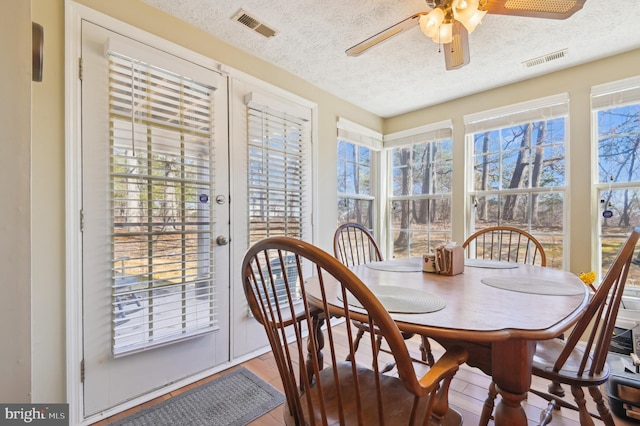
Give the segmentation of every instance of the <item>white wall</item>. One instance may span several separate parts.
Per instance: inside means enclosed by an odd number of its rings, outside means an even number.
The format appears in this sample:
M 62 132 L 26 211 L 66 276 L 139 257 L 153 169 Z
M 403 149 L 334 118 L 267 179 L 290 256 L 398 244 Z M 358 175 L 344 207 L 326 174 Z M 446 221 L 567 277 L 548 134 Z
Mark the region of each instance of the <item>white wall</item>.
M 33 365 L 33 402 L 66 402 L 65 389 L 66 372 L 65 363 L 65 258 L 64 219 L 65 215 L 64 104 L 64 5 L 62 1 L 32 0 L 32 20 L 44 27 L 44 63 L 43 82 L 32 84 L 32 113 L 33 117 L 32 136 L 32 197 L 31 202 L 34 219 L 32 223 L 31 272 L 32 285 Z
M 31 134 L 30 128 L 31 86 L 31 2 L 8 0 L 0 0 L 0 50 L 2 57 L 0 64 L 0 92 L 2 96 L 0 102 L 0 127 L 2 131 L 2 154 L 0 158 L 0 169 L 2 173 L 0 180 L 0 219 L 0 277 L 0 401 L 4 403 L 31 401 L 31 344 L 30 231 L 31 210 L 30 205 L 30 170 Z

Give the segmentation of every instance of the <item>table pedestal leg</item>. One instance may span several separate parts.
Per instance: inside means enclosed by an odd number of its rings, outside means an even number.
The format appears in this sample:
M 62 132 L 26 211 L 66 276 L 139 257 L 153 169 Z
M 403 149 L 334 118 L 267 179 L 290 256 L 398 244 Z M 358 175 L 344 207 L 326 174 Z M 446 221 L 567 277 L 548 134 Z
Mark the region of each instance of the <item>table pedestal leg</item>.
M 315 367 L 313 361 L 315 356 L 317 359 L 319 371 L 323 369 L 323 355 L 322 350 L 324 347 L 324 337 L 321 328 L 325 320 L 324 314 L 313 317 L 312 322 L 313 331 L 311 330 L 308 337 L 307 352 L 307 358 L 305 364 L 307 375 L 310 384 L 313 383 L 313 379 Z M 314 346 L 316 350 L 314 355 L 313 351 Z M 311 340 L 311 339 L 313 339 L 313 345 Z
M 527 396 L 527 392 L 518 394 L 502 391 L 497 385 L 496 387 L 502 398 L 496 407 L 495 416 L 495 425 L 498 426 L 527 425 L 528 423 L 525 412 L 520 403 L 525 400 Z
M 492 374 L 498 393 L 502 396 L 495 410 L 495 426 L 524 426 L 528 424 L 525 411 L 520 403 L 526 399 L 531 383 L 531 375 L 533 355 L 535 351 L 536 341 L 518 340 L 509 340 L 492 344 Z

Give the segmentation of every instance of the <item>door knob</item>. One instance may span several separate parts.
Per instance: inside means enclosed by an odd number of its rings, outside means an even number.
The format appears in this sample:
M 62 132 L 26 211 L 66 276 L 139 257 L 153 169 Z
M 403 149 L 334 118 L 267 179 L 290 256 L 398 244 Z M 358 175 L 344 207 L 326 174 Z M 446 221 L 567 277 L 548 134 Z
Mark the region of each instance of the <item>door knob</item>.
M 222 246 L 228 245 L 229 241 L 226 237 L 221 235 L 216 238 L 216 241 L 217 245 Z

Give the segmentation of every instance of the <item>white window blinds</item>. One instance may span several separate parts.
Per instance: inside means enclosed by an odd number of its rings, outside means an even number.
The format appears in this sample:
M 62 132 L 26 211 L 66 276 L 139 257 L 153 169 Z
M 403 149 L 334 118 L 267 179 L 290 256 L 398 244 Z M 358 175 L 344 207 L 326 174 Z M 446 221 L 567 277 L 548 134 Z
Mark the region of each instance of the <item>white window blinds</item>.
M 310 210 L 310 173 L 311 147 L 309 119 L 310 112 L 300 108 L 300 113 L 296 113 L 296 108 L 279 107 L 262 96 L 253 93 L 246 96 L 248 131 L 248 169 L 249 245 L 268 236 L 282 235 L 297 238 L 303 238 L 309 224 Z
M 375 150 L 382 150 L 382 141 L 383 137 L 382 134 L 341 117 L 339 117 L 337 123 L 337 133 L 338 139 L 345 140 L 357 144 L 362 145 Z
M 212 239 L 213 219 L 209 200 L 214 184 L 212 176 L 213 142 L 214 88 L 157 67 L 114 53 L 109 53 L 110 140 L 111 160 L 110 171 L 112 220 L 112 287 L 113 351 L 116 355 L 140 350 L 215 329 L 218 323 L 214 300 Z
M 488 131 L 522 124 L 530 122 L 549 119 L 553 117 L 567 116 L 569 111 L 569 100 L 568 93 L 564 93 L 552 96 L 494 109 L 484 111 L 477 113 L 464 115 L 465 133 L 470 134 Z
M 249 227 L 248 231 L 249 245 L 269 236 L 285 236 L 308 240 L 311 236 L 311 163 L 310 110 L 296 104 L 278 100 L 260 93 L 252 92 L 245 97 L 247 119 L 248 211 Z M 270 295 L 270 299 L 282 305 L 288 304 L 286 287 L 291 288 L 291 293 L 298 296 L 293 302 L 299 301 L 299 279 L 292 256 L 285 255 L 283 259 L 284 266 L 291 274 L 285 279 L 280 262 L 277 258 L 268 265 L 263 265 L 265 274 L 271 273 L 275 286 L 275 294 Z
M 384 138 L 384 147 L 388 148 L 412 145 L 425 142 L 426 141 L 435 141 L 449 139 L 452 137 L 452 124 L 451 120 L 446 120 L 444 121 L 430 124 L 403 131 L 385 135 Z
M 620 107 L 640 102 L 640 76 L 634 77 L 593 87 L 591 91 L 591 97 L 592 109 L 597 110 L 613 107 Z

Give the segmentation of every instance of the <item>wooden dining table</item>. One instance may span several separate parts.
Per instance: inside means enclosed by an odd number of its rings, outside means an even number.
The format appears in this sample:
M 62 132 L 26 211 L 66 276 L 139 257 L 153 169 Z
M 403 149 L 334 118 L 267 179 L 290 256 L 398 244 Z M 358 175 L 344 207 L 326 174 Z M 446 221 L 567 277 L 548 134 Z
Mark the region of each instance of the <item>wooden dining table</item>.
M 468 352 L 468 365 L 476 367 L 493 378 L 501 397 L 494 411 L 495 426 L 515 426 L 527 424 L 527 417 L 521 403 L 526 397 L 532 381 L 532 363 L 537 341 L 555 338 L 571 327 L 581 316 L 589 299 L 588 289 L 576 275 L 562 270 L 529 265 L 469 259 L 465 261 L 464 273 L 452 276 L 422 272 L 422 258 L 406 258 L 349 267 L 377 296 L 389 312 L 401 331 L 414 333 L 434 339 L 445 348 L 456 345 L 465 347 Z M 327 296 L 329 303 L 342 306 L 334 287 L 329 286 Z M 492 404 L 485 403 L 481 419 L 488 419 L 491 413 Z M 307 282 L 308 297 L 314 300 L 314 287 Z

